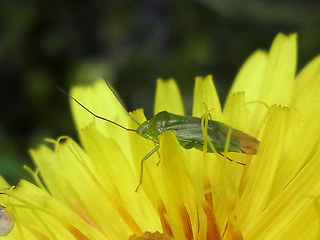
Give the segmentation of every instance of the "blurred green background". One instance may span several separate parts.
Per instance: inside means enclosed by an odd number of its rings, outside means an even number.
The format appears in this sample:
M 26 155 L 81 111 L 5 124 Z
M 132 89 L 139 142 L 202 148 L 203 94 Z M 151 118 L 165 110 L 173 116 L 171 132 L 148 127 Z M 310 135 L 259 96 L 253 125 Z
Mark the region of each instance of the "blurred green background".
M 33 0 L 23 1 L 2 0 L 0 4 L 0 45 L 1 111 L 0 134 L 0 172 L 10 183 L 15 184 L 19 178 L 30 178 L 22 168 L 22 164 L 33 165 L 27 149 L 37 147 L 45 137 L 56 138 L 61 135 L 68 135 L 78 139 L 69 110 L 68 100 L 54 88 L 56 84 L 67 90 L 73 84 L 90 82 L 102 76 L 113 85 L 129 109 L 144 108 L 147 116 L 151 117 L 152 113 L 156 77 L 175 78 L 178 83 L 184 99 L 187 113 L 191 113 L 192 95 L 195 76 L 213 74 L 221 99 L 223 100 L 233 79 L 244 60 L 255 50 L 259 48 L 268 49 L 277 32 L 291 33 L 298 32 L 299 54 L 298 70 L 320 52 L 320 8 L 319 1 L 269 0 L 224 0 L 174 1 L 167 0 L 133 1 L 107 1 L 99 0 L 87 1 L 83 0 L 75 1 L 50 0 L 42 1 Z

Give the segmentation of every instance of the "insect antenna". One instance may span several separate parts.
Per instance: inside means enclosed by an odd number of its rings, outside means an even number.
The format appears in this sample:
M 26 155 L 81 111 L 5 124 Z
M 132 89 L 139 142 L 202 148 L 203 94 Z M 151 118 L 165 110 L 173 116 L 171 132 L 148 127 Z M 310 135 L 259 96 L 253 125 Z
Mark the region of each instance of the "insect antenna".
M 126 112 L 127 112 L 126 108 L 123 102 L 120 97 L 119 97 L 117 93 L 109 83 L 105 80 L 105 82 L 110 90 L 111 90 L 113 94 L 117 99 L 118 101 Z M 137 125 L 141 125 L 141 123 L 140 123 L 134 118 L 129 114 L 128 115 L 132 121 L 136 123 Z
M 74 101 L 84 109 L 92 115 L 97 118 L 108 122 L 113 124 L 123 129 L 129 131 L 136 132 L 138 132 L 134 129 L 127 128 L 113 121 L 103 117 L 96 114 L 86 107 L 75 98 L 74 97 L 70 95 L 65 91 L 57 85 L 56 87 L 60 92 Z

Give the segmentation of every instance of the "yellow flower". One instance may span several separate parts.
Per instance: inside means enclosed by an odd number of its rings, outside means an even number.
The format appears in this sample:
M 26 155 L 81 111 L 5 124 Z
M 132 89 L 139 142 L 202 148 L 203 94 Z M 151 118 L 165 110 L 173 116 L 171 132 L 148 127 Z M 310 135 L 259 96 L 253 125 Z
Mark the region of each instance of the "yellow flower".
M 257 51 L 247 60 L 237 76 L 222 112 L 211 76 L 196 78 L 192 116 L 200 117 L 208 108 L 213 118 L 259 139 L 261 143 L 257 155 L 247 155 L 239 153 L 225 153 L 233 162 L 217 154 L 205 153 L 195 149 L 187 150 L 181 147 L 173 132 L 166 132 L 160 135 L 160 154 L 154 154 L 144 163 L 142 184 L 136 193 L 135 189 L 139 181 L 141 159 L 156 145 L 133 132 L 128 132 L 115 125 L 95 118 L 72 101 L 71 107 L 81 142 L 81 146 L 68 137 L 61 137 L 56 141 L 48 140 L 48 144 L 30 152 L 38 168 L 33 174 L 37 185 L 22 180 L 17 187 L 12 188 L 0 178 L 2 212 L 9 213 L 15 220 L 14 230 L 1 239 L 26 239 L 30 240 L 61 239 L 101 240 L 106 239 L 200 239 L 220 240 L 316 239 L 320 237 L 320 215 L 318 199 L 320 192 L 320 57 L 315 58 L 296 77 L 296 35 L 278 34 L 269 52 Z M 101 79 L 90 87 L 74 87 L 70 93 L 95 113 L 131 129 L 136 129 L 137 125 L 130 119 L 113 93 Z M 173 113 L 184 114 L 181 98 L 175 82 L 158 80 L 154 113 L 164 110 Z M 139 122 L 146 121 L 142 110 L 136 110 L 131 116 Z M 9 227 L 9 221 L 0 215 L 0 228 Z M 244 162 L 245 166 L 235 163 Z

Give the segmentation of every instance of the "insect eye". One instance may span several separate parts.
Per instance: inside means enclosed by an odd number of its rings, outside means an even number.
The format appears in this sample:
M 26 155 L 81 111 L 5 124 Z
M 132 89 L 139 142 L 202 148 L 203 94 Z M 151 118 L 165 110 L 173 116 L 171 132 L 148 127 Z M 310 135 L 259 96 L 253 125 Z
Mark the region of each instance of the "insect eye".
M 12 230 L 14 226 L 14 219 L 12 215 L 7 211 L 3 208 L 1 208 L 0 211 L 0 236 L 4 236 L 10 233 Z

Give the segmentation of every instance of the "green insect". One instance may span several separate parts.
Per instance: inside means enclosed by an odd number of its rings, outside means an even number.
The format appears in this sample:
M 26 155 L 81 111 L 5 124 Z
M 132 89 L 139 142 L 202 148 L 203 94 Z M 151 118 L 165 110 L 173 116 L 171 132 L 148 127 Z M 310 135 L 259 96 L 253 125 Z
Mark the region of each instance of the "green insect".
M 159 135 L 165 131 L 170 130 L 175 131 L 177 139 L 182 147 L 186 149 L 195 148 L 202 151 L 204 146 L 204 137 L 202 129 L 202 118 L 173 114 L 166 111 L 163 111 L 158 113 L 152 118 L 140 124 L 136 130 L 134 130 L 137 134 L 145 138 L 153 141 L 159 144 Z M 209 147 L 206 152 L 215 152 L 221 153 L 225 151 L 225 145 L 228 133 L 231 130 L 229 146 L 227 152 L 238 152 L 252 155 L 256 155 L 259 144 L 259 141 L 253 137 L 218 121 L 208 120 L 207 133 L 209 140 L 214 146 L 215 150 Z
M 100 116 L 99 116 L 80 103 L 79 101 L 59 88 L 57 88 L 72 99 L 83 108 L 95 117 L 116 125 L 128 131 L 134 132 L 141 136 L 154 142 L 157 144 L 141 161 L 141 165 L 139 185 L 136 189 L 136 192 L 142 183 L 143 167 L 143 163 L 153 154 L 159 150 L 159 138 L 160 134 L 166 131 L 171 130 L 175 131 L 176 137 L 181 146 L 186 149 L 195 148 L 202 151 L 205 144 L 205 140 L 203 132 L 203 118 L 173 114 L 166 111 L 159 112 L 152 118 L 140 124 L 135 120 L 131 118 L 134 121 L 139 125 L 136 129 L 129 129 L 115 122 Z M 239 130 L 237 130 L 223 123 L 212 120 L 208 120 L 206 130 L 207 131 L 208 143 L 212 143 L 213 147 L 207 147 L 207 152 L 214 152 L 224 156 L 223 152 L 237 152 L 252 155 L 258 154 L 257 153 L 260 142 L 255 138 Z M 226 142 L 229 137 L 228 149 L 226 151 Z M 228 160 L 233 161 L 232 159 L 227 158 Z M 241 162 L 235 162 L 243 165 Z

